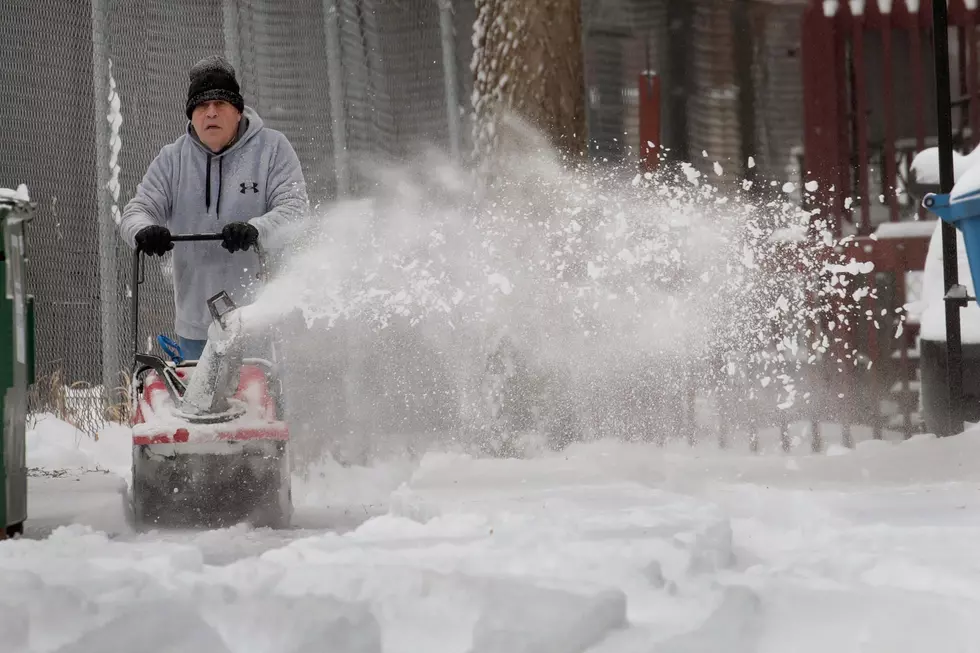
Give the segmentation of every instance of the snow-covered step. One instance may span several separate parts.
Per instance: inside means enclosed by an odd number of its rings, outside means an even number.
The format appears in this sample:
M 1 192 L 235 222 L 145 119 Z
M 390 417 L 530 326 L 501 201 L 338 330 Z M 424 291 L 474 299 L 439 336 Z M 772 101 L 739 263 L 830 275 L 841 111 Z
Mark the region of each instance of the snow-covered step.
M 909 360 L 918 360 L 920 357 L 920 351 L 916 348 L 911 348 L 906 350 L 907 356 Z M 897 360 L 901 360 L 901 349 L 896 349 L 890 354 L 890 358 Z
M 912 380 L 907 382 L 908 386 L 907 391 L 919 394 L 921 391 L 921 382 L 917 380 Z M 897 381 L 890 387 L 889 392 L 895 394 L 906 390 L 902 381 Z
M 905 422 L 903 416 L 899 414 L 890 417 L 886 423 L 888 429 L 903 429 Z M 914 430 L 921 426 L 924 423 L 921 416 L 918 412 L 913 412 L 908 415 L 909 422 Z

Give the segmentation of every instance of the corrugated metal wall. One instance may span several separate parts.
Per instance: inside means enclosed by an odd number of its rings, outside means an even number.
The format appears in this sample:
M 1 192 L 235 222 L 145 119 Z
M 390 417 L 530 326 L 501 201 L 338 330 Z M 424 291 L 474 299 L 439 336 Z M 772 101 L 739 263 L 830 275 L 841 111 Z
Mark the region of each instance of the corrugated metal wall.
M 753 68 L 756 113 L 755 126 L 757 162 L 763 177 L 787 179 L 789 167 L 795 168 L 798 163 L 793 153 L 795 147 L 803 148 L 803 84 L 801 34 L 804 0 L 755 0 L 752 10 L 752 23 L 755 28 L 755 62 Z
M 585 57 L 590 133 L 593 155 L 615 161 L 638 159 L 638 109 L 637 76 L 648 68 L 660 74 L 662 83 L 662 139 L 678 158 L 690 161 L 700 170 L 711 175 L 714 161 L 720 161 L 728 178 L 746 173 L 745 151 L 752 151 L 757 165 L 755 173 L 771 179 L 788 179 L 793 150 L 802 143 L 802 76 L 800 56 L 800 30 L 804 0 L 743 0 L 751 34 L 735 34 L 737 3 L 730 0 L 691 0 L 684 4 L 667 0 L 584 0 Z M 739 112 L 740 92 L 745 86 L 751 94 L 751 124 L 744 124 Z M 742 79 L 738 66 L 737 46 L 747 46 L 750 59 L 747 78 Z M 752 139 L 750 147 L 742 147 L 745 136 Z
M 584 59 L 587 94 L 587 120 L 591 150 L 594 157 L 617 161 L 637 158 L 639 145 L 638 128 L 638 99 L 637 78 L 642 71 L 653 70 L 661 74 L 665 88 L 676 88 L 667 68 L 668 44 L 668 0 L 583 0 Z M 671 118 L 669 111 L 664 111 L 665 131 L 671 131 Z
M 691 46 L 693 50 L 692 75 L 694 87 L 689 101 L 690 113 L 689 131 L 690 157 L 695 167 L 705 174 L 710 174 L 715 161 L 720 162 L 728 174 L 742 174 L 740 125 L 738 118 L 739 87 L 737 83 L 734 58 L 731 0 L 698 0 L 695 4 Z

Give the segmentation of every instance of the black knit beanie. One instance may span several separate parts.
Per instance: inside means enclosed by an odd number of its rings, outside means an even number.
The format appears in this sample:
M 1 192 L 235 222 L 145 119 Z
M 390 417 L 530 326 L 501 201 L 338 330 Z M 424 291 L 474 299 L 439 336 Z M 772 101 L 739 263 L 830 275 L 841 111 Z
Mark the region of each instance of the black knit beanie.
M 234 68 L 226 59 L 218 55 L 212 55 L 197 62 L 189 71 L 190 84 L 188 90 L 186 109 L 187 118 L 191 118 L 194 108 L 201 103 L 214 100 L 224 100 L 233 105 L 241 113 L 244 109 L 244 103 L 236 77 Z

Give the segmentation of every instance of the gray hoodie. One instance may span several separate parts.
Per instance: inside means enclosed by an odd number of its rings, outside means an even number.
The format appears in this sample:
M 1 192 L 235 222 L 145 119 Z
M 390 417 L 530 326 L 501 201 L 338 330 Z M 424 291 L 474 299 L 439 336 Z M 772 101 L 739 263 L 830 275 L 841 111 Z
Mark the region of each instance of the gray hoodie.
M 218 232 L 229 222 L 248 221 L 259 231 L 259 245 L 266 250 L 282 245 L 273 237 L 281 234 L 289 223 L 295 224 L 307 217 L 309 208 L 304 177 L 296 152 L 282 133 L 264 126 L 262 120 L 254 110 L 246 105 L 237 141 L 217 155 L 200 142 L 189 123 L 185 134 L 163 148 L 150 165 L 136 191 L 122 213 L 119 229 L 124 240 L 135 249 L 135 234 L 146 225 L 165 225 L 173 234 Z M 210 321 L 206 300 L 222 290 L 227 291 L 238 305 L 253 301 L 259 260 L 254 250 L 231 253 L 221 247 L 220 241 L 196 243 L 176 243 L 173 250 L 173 276 L 176 310 L 176 333 L 184 338 L 205 340 Z

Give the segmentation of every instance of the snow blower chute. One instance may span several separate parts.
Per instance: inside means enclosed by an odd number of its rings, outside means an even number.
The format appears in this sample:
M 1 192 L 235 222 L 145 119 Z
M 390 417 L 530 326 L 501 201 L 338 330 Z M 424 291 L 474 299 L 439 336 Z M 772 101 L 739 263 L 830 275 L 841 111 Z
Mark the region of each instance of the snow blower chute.
M 207 301 L 212 319 L 208 339 L 199 360 L 183 360 L 177 355 L 168 360 L 139 350 L 139 287 L 142 282 L 142 252 L 137 248 L 133 264 L 132 325 L 134 336 L 134 371 L 132 377 L 132 447 L 133 461 L 132 506 L 136 527 L 220 527 L 242 522 L 277 528 L 287 527 L 292 513 L 287 445 L 290 435 L 281 410 L 281 385 L 278 375 L 274 343 L 268 358 L 245 357 L 252 338 L 243 327 L 241 313 L 224 290 Z M 220 234 L 173 235 L 174 242 L 221 240 Z

